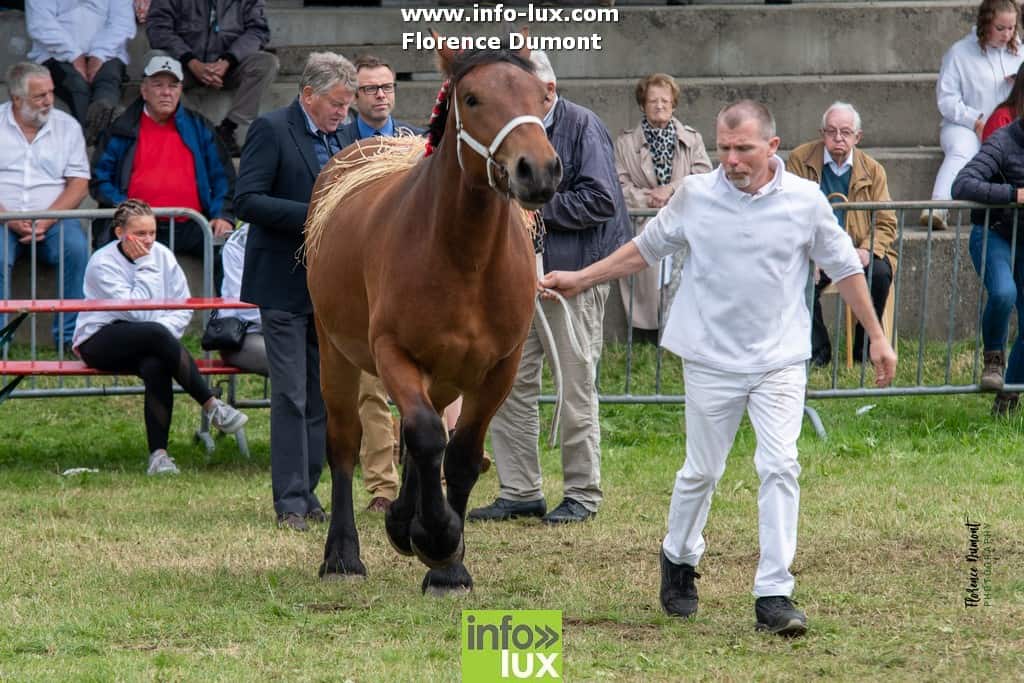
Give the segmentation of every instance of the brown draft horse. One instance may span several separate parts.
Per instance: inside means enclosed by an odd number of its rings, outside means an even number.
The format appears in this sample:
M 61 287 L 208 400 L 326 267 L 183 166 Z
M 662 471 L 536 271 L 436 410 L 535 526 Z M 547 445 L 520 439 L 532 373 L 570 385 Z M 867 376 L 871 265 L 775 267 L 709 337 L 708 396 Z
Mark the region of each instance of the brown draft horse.
M 552 197 L 561 179 L 562 164 L 547 139 L 543 124 L 545 89 L 530 65 L 528 51 L 481 51 L 456 54 L 444 48 L 437 53 L 452 87 L 432 130 L 438 149 L 409 169 L 380 177 L 342 197 L 328 212 L 312 250 L 313 217 L 332 184 L 344 179 L 338 162 L 363 155 L 355 145 L 343 150 L 318 178 L 307 222 L 307 266 L 321 355 L 321 386 L 327 409 L 328 456 L 332 477 L 333 510 L 320 577 L 365 576 L 353 512 L 352 477 L 362 434 L 357 405 L 360 371 L 379 375 L 402 416 L 402 431 L 408 450 L 399 496 L 386 515 L 386 532 L 398 553 L 416 556 L 429 567 L 421 588 L 436 595 L 472 589 L 472 579 L 464 565 L 463 526 L 468 499 L 479 475 L 487 426 L 512 386 L 533 315 L 536 280 L 534 252 L 522 208 L 537 209 Z M 461 394 L 464 398 L 462 413 L 450 443 L 438 413 Z M 442 458 L 447 486 L 447 499 L 441 491 Z

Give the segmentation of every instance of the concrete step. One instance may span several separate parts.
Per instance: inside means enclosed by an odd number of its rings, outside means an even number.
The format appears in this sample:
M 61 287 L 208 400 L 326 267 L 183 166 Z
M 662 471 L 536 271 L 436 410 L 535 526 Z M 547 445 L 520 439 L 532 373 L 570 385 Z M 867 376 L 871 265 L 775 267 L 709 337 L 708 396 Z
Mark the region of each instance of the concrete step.
M 864 147 L 864 151 L 881 163 L 886 171 L 891 198 L 895 200 L 909 201 L 930 199 L 935 176 L 943 159 L 942 150 L 937 147 L 903 148 L 870 148 Z
M 909 73 L 936 72 L 946 48 L 970 29 L 977 5 L 956 0 L 935 0 L 928 2 L 867 2 L 803 3 L 795 5 L 729 5 L 588 7 L 584 9 L 617 11 L 616 21 L 549 23 L 518 21 L 513 25 L 529 24 L 534 37 L 599 35 L 601 50 L 549 50 L 557 74 L 562 78 L 634 78 L 656 69 L 681 77 Z M 450 11 L 460 8 L 428 6 L 325 8 L 305 8 L 284 0 L 267 9 L 274 47 L 282 51 L 287 73 L 298 73 L 309 46 L 332 46 L 346 55 L 373 50 L 385 51 L 398 72 L 433 72 L 433 51 L 403 48 L 403 34 L 426 34 L 428 24 L 450 36 L 508 35 L 508 24 L 493 22 L 403 21 L 402 10 Z M 0 71 L 24 56 L 30 46 L 21 11 L 0 12 Z M 130 46 L 130 76 L 137 77 L 148 47 L 143 26 Z
M 557 74 L 563 78 L 604 78 L 635 77 L 656 69 L 681 77 L 902 73 L 937 72 L 944 51 L 971 28 L 977 5 L 956 0 L 938 0 L 931 2 L 889 2 L 809 3 L 797 5 L 737 6 L 702 5 L 679 7 L 674 6 L 616 7 L 617 20 L 604 22 L 548 23 L 519 21 L 515 25 L 530 23 L 531 36 L 599 36 L 600 50 L 548 50 Z M 346 55 L 371 49 L 385 51 L 398 72 L 432 71 L 433 51 L 414 49 L 416 33 L 426 37 L 428 24 L 446 36 L 503 36 L 508 34 L 508 24 L 468 20 L 461 23 L 423 18 L 419 21 L 404 21 L 400 9 L 378 8 L 309 8 L 269 10 L 274 47 L 287 51 L 309 45 L 332 46 Z M 402 9 L 443 12 L 461 9 L 452 7 L 407 7 Z M 404 35 L 412 36 L 403 48 Z M 289 63 L 302 62 L 289 57 Z
M 939 115 L 929 104 L 934 101 L 935 76 L 931 74 L 901 75 L 806 77 L 680 79 L 683 93 L 678 113 L 681 119 L 698 130 L 713 144 L 714 120 L 722 105 L 742 96 L 765 101 L 777 114 L 779 134 L 784 148 L 790 148 L 817 135 L 821 113 L 837 98 L 852 102 L 861 112 L 866 133 L 864 144 L 873 147 L 937 147 Z M 560 91 L 570 99 L 597 112 L 614 136 L 637 123 L 638 113 L 632 96 L 634 79 L 562 79 L 559 83 Z M 419 126 L 426 123 L 440 84 L 439 80 L 399 84 L 396 116 Z M 198 95 L 194 92 L 188 95 L 192 104 L 216 122 L 226 113 L 229 100 L 225 93 Z M 262 107 L 264 111 L 285 105 L 297 95 L 297 80 L 278 80 L 263 97 Z M 125 95 L 126 102 L 136 96 L 137 87 L 128 86 Z

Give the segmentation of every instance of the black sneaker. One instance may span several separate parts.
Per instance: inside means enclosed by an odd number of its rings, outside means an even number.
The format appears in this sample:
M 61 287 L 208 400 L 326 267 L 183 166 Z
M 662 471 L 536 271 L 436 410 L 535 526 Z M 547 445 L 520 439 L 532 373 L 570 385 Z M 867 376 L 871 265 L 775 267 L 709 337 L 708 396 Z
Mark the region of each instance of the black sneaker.
M 514 501 L 497 497 L 492 504 L 471 510 L 467 515 L 467 519 L 473 521 L 487 520 L 492 521 L 503 521 L 523 517 L 543 517 L 546 511 L 546 501 L 542 498 L 535 501 Z
M 808 627 L 805 613 L 795 608 L 793 602 L 786 596 L 759 597 L 755 602 L 756 626 L 757 630 L 766 631 L 783 636 L 795 637 L 803 635 Z
M 574 499 L 567 497 L 553 510 L 543 517 L 542 521 L 546 524 L 563 524 L 585 521 L 597 515 L 596 511 L 591 511 Z
M 700 577 L 693 566 L 686 564 L 676 564 L 669 561 L 662 549 L 660 555 L 661 577 L 660 601 L 663 608 L 669 616 L 688 617 L 693 616 L 698 610 L 698 594 L 694 580 Z
M 278 516 L 277 524 L 278 528 L 292 531 L 305 532 L 309 529 L 307 524 L 302 515 L 295 513 L 287 513 Z

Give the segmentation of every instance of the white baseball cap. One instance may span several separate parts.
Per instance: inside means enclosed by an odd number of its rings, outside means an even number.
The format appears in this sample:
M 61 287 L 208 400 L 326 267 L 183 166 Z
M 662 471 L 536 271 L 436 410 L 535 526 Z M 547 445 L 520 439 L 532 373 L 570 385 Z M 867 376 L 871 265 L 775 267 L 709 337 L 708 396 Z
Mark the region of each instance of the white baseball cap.
M 165 72 L 171 74 L 180 81 L 183 80 L 183 74 L 180 62 L 168 56 L 154 56 L 148 63 L 143 71 L 143 76 L 148 77 Z

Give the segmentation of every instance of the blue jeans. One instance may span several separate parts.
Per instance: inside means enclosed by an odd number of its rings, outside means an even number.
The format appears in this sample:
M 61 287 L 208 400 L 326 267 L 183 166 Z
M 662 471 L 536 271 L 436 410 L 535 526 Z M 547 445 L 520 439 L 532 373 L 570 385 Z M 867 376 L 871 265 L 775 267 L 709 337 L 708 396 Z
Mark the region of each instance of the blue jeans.
M 1015 258 L 1012 258 L 1011 243 L 992 230 L 988 230 L 985 259 L 984 287 L 988 295 L 982 318 L 982 332 L 984 351 L 1003 351 L 1007 341 L 1011 310 L 1016 307 L 1019 327 L 1024 319 L 1024 235 L 1018 234 Z M 1024 342 L 1019 331 L 1008 358 L 1005 380 L 1008 383 L 1020 383 L 1024 378 Z M 982 251 L 985 228 L 974 224 L 969 241 L 969 252 L 977 272 L 981 275 Z
M 57 298 L 72 299 L 83 299 L 84 275 L 89 255 L 88 242 L 80 221 L 65 219 L 52 226 L 47 232 L 43 240 L 36 243 L 37 257 L 42 263 L 57 266 L 60 262 L 60 234 L 63 226 L 63 292 L 57 294 Z M 6 227 L 3 231 L 4 239 L 0 244 L 0 292 L 3 298 L 29 298 L 31 292 L 10 292 L 8 288 L 14 263 L 22 256 L 30 257 L 31 244 L 20 244 L 17 235 Z M 65 345 L 70 346 L 74 331 L 77 315 L 65 313 L 63 317 L 63 338 Z M 52 331 L 55 345 L 59 345 L 61 335 L 60 316 L 55 314 Z M 7 324 L 6 316 L 0 315 L 0 328 Z M 37 296 L 45 296 L 46 292 L 37 292 Z

